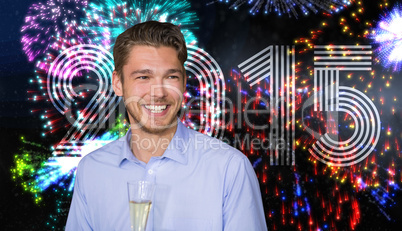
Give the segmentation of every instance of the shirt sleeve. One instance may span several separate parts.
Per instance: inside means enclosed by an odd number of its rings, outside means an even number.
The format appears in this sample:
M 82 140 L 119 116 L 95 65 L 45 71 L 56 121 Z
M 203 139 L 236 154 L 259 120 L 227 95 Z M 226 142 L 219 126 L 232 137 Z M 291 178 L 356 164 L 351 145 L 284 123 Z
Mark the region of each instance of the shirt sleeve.
M 241 231 L 245 230 L 262 231 L 266 231 L 267 229 L 259 184 L 253 168 L 249 160 L 244 156 L 234 156 L 229 162 L 227 169 L 225 182 L 223 212 L 223 231 Z
M 74 188 L 73 196 L 68 216 L 65 231 L 89 231 L 93 230 L 93 228 L 90 221 L 89 210 L 85 196 L 82 189 L 83 189 L 82 181 L 83 181 L 81 173 L 82 167 L 82 160 L 78 167 L 75 181 Z

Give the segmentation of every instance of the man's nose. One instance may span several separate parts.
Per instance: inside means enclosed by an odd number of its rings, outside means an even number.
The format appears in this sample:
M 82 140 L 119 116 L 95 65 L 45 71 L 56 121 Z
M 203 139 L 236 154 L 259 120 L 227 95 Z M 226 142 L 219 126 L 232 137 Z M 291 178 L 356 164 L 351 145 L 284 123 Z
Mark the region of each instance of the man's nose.
M 166 86 L 162 83 L 159 83 L 151 85 L 151 96 L 157 98 L 162 98 L 167 96 L 167 91 Z

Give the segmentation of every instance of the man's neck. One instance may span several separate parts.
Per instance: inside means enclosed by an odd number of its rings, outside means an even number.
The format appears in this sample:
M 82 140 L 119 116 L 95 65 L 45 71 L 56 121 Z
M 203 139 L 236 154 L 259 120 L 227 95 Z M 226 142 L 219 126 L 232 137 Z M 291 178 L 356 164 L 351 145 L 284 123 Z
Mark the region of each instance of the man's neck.
M 131 131 L 132 133 L 130 146 L 133 153 L 138 160 L 148 163 L 152 156 L 162 156 L 167 148 L 175 133 L 177 129 L 177 124 L 173 128 L 166 131 L 162 133 L 151 134 L 142 130 L 138 128 L 132 128 Z

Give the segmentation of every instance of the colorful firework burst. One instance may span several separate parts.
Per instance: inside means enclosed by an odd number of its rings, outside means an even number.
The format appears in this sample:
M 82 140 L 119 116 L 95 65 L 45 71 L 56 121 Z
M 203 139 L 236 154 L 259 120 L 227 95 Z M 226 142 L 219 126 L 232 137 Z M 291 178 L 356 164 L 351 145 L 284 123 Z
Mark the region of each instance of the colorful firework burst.
M 21 141 L 23 142 L 23 146 L 20 150 L 18 154 L 15 154 L 14 159 L 15 166 L 10 170 L 12 175 L 12 179 L 20 184 L 24 190 L 31 193 L 34 197 L 35 203 L 39 204 L 42 200 L 42 189 L 39 184 L 35 177 L 37 174 L 37 170 L 41 168 L 45 164 L 46 160 L 50 155 L 50 151 L 41 145 L 27 141 L 26 141 L 24 137 L 21 137 Z
M 373 28 L 371 37 L 378 46 L 376 50 L 378 57 L 379 61 L 383 64 L 384 67 L 392 69 L 394 71 L 398 71 L 401 69 L 402 53 L 402 26 L 401 28 L 402 20 L 402 8 L 398 4 L 389 12 L 385 13 L 385 15 L 381 17 L 381 21 L 377 25 L 377 27 Z
M 23 50 L 28 57 L 29 61 L 33 61 L 37 57 L 45 53 L 58 37 L 65 37 L 66 33 L 65 32 L 68 25 L 79 23 L 81 17 L 84 16 L 84 11 L 87 5 L 87 0 L 49 0 L 45 3 L 37 3 L 30 6 L 24 23 L 21 29 L 23 35 L 21 41 L 23 46 Z
M 65 226 L 65 220 L 67 216 L 75 180 L 75 175 L 77 166 L 82 157 L 54 157 L 51 150 L 39 144 L 30 142 L 23 137 L 21 138 L 23 145 L 19 153 L 14 156 L 14 166 L 11 170 L 12 178 L 17 184 L 21 185 L 24 190 L 32 195 L 34 200 L 35 204 L 40 205 L 46 204 L 46 200 L 55 200 L 53 212 L 50 213 L 48 219 L 45 224 L 52 230 Z M 105 144 L 124 136 L 128 129 L 128 123 L 120 117 L 117 121 L 116 125 L 108 131 L 83 147 L 82 152 L 82 156 L 100 147 L 98 144 Z
M 35 203 L 39 204 L 42 200 L 42 192 L 51 187 L 64 188 L 71 192 L 74 186 L 75 172 L 78 163 L 82 157 L 55 157 L 51 155 L 51 150 L 44 147 L 42 145 L 26 141 L 24 137 L 20 137 L 23 144 L 19 154 L 14 155 L 14 161 L 15 165 L 11 170 L 13 180 L 21 184 L 24 190 L 29 192 L 35 196 Z M 97 143 L 105 144 L 121 137 L 128 131 L 128 123 L 120 117 L 113 128 L 96 138 L 93 143 L 88 143 L 82 150 L 82 156 L 83 156 L 100 147 Z
M 96 26 L 88 25 L 92 31 L 100 32 L 103 38 L 107 35 L 113 45 L 117 36 L 130 27 L 139 23 L 151 20 L 165 22 L 169 22 L 180 26 L 187 43 L 192 45 L 196 43 L 196 38 L 191 30 L 196 29 L 195 22 L 198 20 L 194 12 L 189 11 L 190 5 L 187 1 L 177 0 L 170 1 L 156 0 L 151 1 L 137 0 L 126 1 L 122 0 L 108 0 L 104 1 L 100 1 L 97 3 L 90 3 L 89 8 L 86 12 L 86 18 L 89 23 Z
M 230 6 L 231 9 L 237 9 L 244 4 L 248 4 L 251 8 L 249 11 L 252 15 L 262 12 L 266 14 L 273 12 L 277 13 L 280 17 L 283 14 L 288 14 L 289 18 L 293 15 L 296 19 L 300 11 L 304 15 L 308 15 L 310 12 L 317 13 L 321 10 L 330 13 L 335 13 L 341 10 L 347 6 L 351 4 L 352 0 L 332 0 L 328 1 L 312 0 L 291 0 L 293 1 L 285 0 L 249 0 L 235 0 Z M 230 0 L 226 0 L 226 3 L 230 3 Z M 218 1 L 222 3 L 222 0 Z

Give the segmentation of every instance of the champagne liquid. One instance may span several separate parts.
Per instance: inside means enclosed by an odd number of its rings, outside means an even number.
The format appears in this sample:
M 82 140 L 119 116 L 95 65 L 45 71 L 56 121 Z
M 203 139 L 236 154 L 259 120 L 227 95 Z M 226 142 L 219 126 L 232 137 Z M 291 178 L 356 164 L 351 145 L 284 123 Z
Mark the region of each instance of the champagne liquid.
M 145 231 L 145 229 L 147 222 L 149 211 L 150 211 L 152 202 L 150 201 L 146 201 L 140 202 L 130 201 L 129 205 L 130 209 L 130 211 L 131 227 L 132 231 Z

